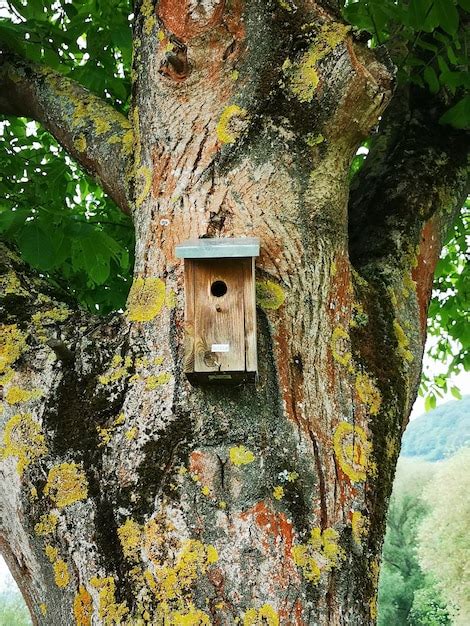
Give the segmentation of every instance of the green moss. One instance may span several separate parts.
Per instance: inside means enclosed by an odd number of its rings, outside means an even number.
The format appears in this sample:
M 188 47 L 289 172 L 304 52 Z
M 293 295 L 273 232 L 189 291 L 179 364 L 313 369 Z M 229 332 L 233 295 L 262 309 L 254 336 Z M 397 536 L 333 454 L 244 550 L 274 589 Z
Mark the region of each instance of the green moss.
M 284 303 L 286 296 L 282 287 L 270 280 L 265 280 L 263 281 L 256 281 L 256 301 L 259 306 L 264 309 L 273 310 L 279 309 Z

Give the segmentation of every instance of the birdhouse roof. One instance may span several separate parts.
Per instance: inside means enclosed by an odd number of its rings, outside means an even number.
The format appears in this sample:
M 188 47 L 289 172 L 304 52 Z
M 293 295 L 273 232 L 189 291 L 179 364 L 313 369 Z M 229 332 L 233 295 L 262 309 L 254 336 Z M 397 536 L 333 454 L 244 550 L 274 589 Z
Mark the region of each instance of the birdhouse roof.
M 242 238 L 208 238 L 188 240 L 181 243 L 176 246 L 176 258 L 199 259 L 238 258 L 255 257 L 259 256 L 260 243 L 258 238 L 250 237 Z

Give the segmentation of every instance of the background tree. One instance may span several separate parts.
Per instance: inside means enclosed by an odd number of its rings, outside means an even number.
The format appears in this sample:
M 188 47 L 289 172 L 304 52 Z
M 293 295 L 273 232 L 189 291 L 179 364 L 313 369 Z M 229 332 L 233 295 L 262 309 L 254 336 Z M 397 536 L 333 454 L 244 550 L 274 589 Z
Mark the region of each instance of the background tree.
M 454 608 L 453 623 L 465 625 L 470 620 L 470 575 L 468 566 L 469 558 L 469 546 L 468 537 L 469 533 L 470 505 L 468 496 L 469 482 L 470 448 L 463 449 L 436 470 L 436 474 L 425 489 L 424 496 L 431 510 L 429 515 L 421 524 L 419 539 L 419 552 L 420 562 L 424 570 L 430 572 L 435 578 L 450 608 Z
M 2 548 L 38 624 L 55 624 L 126 623 L 204 624 L 221 623 L 369 624 L 376 620 L 376 590 L 385 514 L 401 438 L 418 385 L 433 272 L 447 233 L 468 191 L 468 141 L 462 129 L 468 124 L 464 46 L 465 2 L 354 3 L 345 9 L 338 2 L 187 2 L 183 0 L 135 3 L 131 37 L 126 3 L 9 3 L 13 18 L 2 23 L 0 111 L 10 116 L 3 129 L 10 172 L 2 221 L 6 242 L 0 264 L 3 285 L 0 372 L 3 389 Z M 260 236 L 263 250 L 258 261 L 259 349 L 260 380 L 256 387 L 191 389 L 183 376 L 183 272 L 173 246 L 186 237 Z M 38 121 L 95 180 L 124 213 L 131 214 L 136 235 L 134 275 L 125 313 L 99 318 L 76 307 L 76 300 L 107 313 L 116 307 L 129 279 L 131 239 L 127 222 L 38 127 L 39 143 L 18 117 Z M 372 132 L 369 156 L 350 187 L 349 169 L 358 146 Z M 395 66 L 399 66 L 399 86 L 393 96 Z M 25 266 L 25 261 L 42 270 L 38 275 Z
M 398 464 L 387 517 L 387 529 L 383 548 L 378 600 L 379 600 L 379 624 L 385 626 L 393 624 L 420 626 L 426 624 L 451 624 L 448 613 L 433 579 L 422 571 L 418 559 L 418 534 L 421 524 L 426 517 L 430 507 L 422 500 L 422 493 L 432 478 L 436 468 L 433 464 L 416 458 L 408 459 L 401 458 Z M 419 418 L 426 422 L 430 416 L 426 415 Z

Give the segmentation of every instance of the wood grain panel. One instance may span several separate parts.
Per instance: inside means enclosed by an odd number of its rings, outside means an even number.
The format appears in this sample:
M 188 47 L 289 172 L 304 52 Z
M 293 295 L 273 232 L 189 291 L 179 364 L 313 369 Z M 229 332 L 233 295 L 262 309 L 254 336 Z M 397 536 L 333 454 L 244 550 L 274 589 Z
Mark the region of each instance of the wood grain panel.
M 206 372 L 216 372 L 245 371 L 245 363 L 244 277 L 246 264 L 252 261 L 248 259 L 222 259 L 218 260 L 194 260 L 194 309 L 195 371 Z M 211 294 L 211 285 L 216 281 L 223 281 L 227 286 L 227 293 L 220 298 Z M 214 344 L 229 344 L 229 351 L 214 353 L 211 349 Z

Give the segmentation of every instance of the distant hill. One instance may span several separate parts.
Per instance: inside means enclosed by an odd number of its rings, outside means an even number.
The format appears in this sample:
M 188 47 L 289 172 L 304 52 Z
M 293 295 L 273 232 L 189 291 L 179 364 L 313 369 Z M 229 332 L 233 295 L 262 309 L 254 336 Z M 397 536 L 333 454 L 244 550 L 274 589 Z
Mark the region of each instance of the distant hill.
M 404 434 L 401 455 L 407 457 L 420 457 L 429 461 L 437 461 L 449 457 L 462 447 L 470 446 L 470 395 L 466 395 L 460 401 L 451 401 L 436 408 L 410 422 Z

